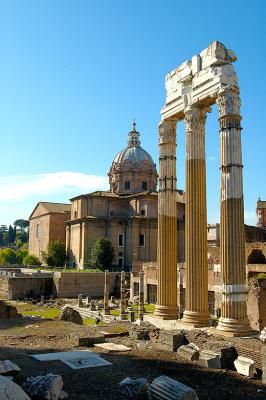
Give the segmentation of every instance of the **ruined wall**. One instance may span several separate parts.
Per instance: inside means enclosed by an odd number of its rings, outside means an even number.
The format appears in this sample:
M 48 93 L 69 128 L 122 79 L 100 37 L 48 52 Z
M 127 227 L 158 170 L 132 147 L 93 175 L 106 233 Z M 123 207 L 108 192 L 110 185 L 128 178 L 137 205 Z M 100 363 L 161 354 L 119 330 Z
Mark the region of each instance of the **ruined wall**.
M 43 294 L 43 295 L 48 296 L 52 294 L 53 284 L 52 277 L 34 277 L 30 275 L 28 276 L 16 277 L 0 276 L 0 297 L 4 299 L 15 300 L 21 297 L 37 297 Z
M 86 273 L 54 272 L 54 294 L 58 297 L 77 297 L 79 293 L 86 296 L 97 297 L 103 297 L 104 289 L 104 272 Z M 119 277 L 117 273 L 109 272 L 109 294 L 113 293 L 119 285 Z
M 261 331 L 266 325 L 266 279 L 258 279 L 254 277 L 249 280 L 249 290 L 247 302 L 247 310 L 248 316 L 250 323 L 252 329 Z

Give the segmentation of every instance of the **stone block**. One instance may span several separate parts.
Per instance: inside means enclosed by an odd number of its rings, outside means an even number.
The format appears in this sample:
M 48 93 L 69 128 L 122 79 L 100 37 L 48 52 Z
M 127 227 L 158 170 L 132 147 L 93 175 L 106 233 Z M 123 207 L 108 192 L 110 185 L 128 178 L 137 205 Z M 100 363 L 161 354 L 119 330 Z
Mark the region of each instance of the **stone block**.
M 143 394 L 147 391 L 148 385 L 149 387 L 148 382 L 145 378 L 141 378 L 133 380 L 128 377 L 124 379 L 118 384 L 118 389 L 121 394 L 128 398 L 133 398 L 137 397 L 139 394 Z
M 121 330 L 123 331 L 114 332 L 100 331 L 101 334 L 106 338 L 110 338 L 124 336 L 128 336 L 129 334 L 130 333 L 126 330 Z
M 211 341 L 212 342 L 208 342 L 208 350 L 211 350 L 220 355 L 221 365 L 221 369 L 226 369 L 235 370 L 234 361 L 238 358 L 238 354 L 235 348 L 231 342 Z
M 30 400 L 30 397 L 16 384 L 6 377 L 0 376 L 0 399 L 3 400 L 12 400 L 10 399 L 19 400 Z
M 199 356 L 199 349 L 195 344 L 191 343 L 187 345 L 183 345 L 177 349 L 177 354 L 187 360 L 192 361 L 198 360 Z
M 261 342 L 265 344 L 266 342 L 266 327 L 264 327 L 264 328 L 261 332 L 259 338 L 261 341 Z
M 189 343 L 186 337 L 182 332 L 178 333 L 173 332 L 169 331 L 165 331 L 161 330 L 159 334 L 158 344 L 159 343 L 160 344 L 166 349 L 170 351 L 175 351 L 183 345 L 187 345 Z
M 120 344 L 113 343 L 107 342 L 109 343 L 104 343 L 96 344 L 93 346 L 104 349 L 110 352 L 122 352 L 131 351 L 131 348 L 128 347 Z
M 219 354 L 212 351 L 207 350 L 203 350 L 200 354 L 199 361 L 199 365 L 203 367 L 216 369 L 220 369 L 221 367 L 221 363 L 220 356 Z
M 170 378 L 166 376 L 161 376 L 151 381 L 153 382 L 149 385 L 148 392 L 148 396 L 150 400 L 161 400 L 165 399 L 170 400 L 199 400 L 197 395 L 194 390 L 190 387 Z
M 240 356 L 234 361 L 234 363 L 235 367 L 237 371 L 237 372 L 250 378 L 253 378 L 256 372 L 255 364 L 253 360 L 252 359 Z
M 263 372 L 262 381 L 265 385 L 266 383 L 266 346 L 263 346 L 261 351 L 262 361 L 262 370 Z
M 63 381 L 61 376 L 50 373 L 44 376 L 28 377 L 21 387 L 31 396 L 36 396 L 44 399 L 51 400 L 58 400 L 63 386 Z
M 18 366 L 9 360 L 0 360 L 0 375 L 11 375 L 13 376 L 18 374 L 21 370 Z
M 68 338 L 74 341 L 74 346 L 87 346 L 89 347 L 95 345 L 93 344 L 101 343 L 105 342 L 105 336 L 102 334 L 94 334 L 88 335 L 88 334 L 83 336 L 75 334 L 70 334 Z

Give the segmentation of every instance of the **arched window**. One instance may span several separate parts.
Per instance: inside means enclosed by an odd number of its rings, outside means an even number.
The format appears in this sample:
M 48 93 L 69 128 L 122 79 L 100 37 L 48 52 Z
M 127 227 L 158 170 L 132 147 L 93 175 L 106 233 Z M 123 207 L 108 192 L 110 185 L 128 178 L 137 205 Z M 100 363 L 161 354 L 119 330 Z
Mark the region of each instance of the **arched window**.
M 249 256 L 247 262 L 249 264 L 266 264 L 266 259 L 262 251 L 258 249 L 254 249 Z

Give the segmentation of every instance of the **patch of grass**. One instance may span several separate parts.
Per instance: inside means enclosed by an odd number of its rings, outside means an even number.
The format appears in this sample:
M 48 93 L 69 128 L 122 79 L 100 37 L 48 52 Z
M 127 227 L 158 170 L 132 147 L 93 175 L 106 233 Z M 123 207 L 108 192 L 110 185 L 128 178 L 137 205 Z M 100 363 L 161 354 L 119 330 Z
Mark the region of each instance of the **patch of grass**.
M 22 314 L 23 315 L 29 315 L 40 316 L 40 317 L 52 319 L 58 317 L 61 313 L 61 309 L 58 307 L 39 307 L 36 305 L 22 303 L 16 302 L 9 302 L 9 304 L 16 307 L 18 312 Z
M 145 304 L 144 307 L 144 312 L 147 313 L 153 313 L 155 310 L 155 305 L 153 304 Z M 136 313 L 138 310 L 138 304 L 133 304 L 132 307 Z
M 86 325 L 95 325 L 95 319 L 85 319 L 84 321 L 83 319 L 83 324 Z M 105 326 L 104 322 L 101 322 L 97 325 L 100 326 Z
M 118 309 L 114 309 L 116 310 L 110 310 L 110 315 L 119 316 L 120 314 L 120 310 Z

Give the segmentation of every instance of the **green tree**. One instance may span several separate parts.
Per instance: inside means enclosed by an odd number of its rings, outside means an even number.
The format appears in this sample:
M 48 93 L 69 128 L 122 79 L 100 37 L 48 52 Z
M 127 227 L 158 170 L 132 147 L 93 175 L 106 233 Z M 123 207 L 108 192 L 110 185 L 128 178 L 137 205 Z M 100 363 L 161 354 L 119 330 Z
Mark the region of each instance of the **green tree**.
M 0 263 L 1 265 L 10 264 L 14 264 L 17 262 L 17 258 L 16 253 L 14 250 L 7 248 L 0 250 Z
M 9 224 L 8 233 L 8 243 L 10 244 L 14 243 L 14 230 L 12 226 L 10 225 Z
M 107 238 L 103 237 L 95 240 L 92 246 L 89 257 L 89 265 L 102 270 L 108 269 L 111 267 L 113 259 L 114 259 L 114 250 L 111 243 Z
M 27 254 L 23 259 L 23 265 L 30 265 L 37 266 L 41 265 L 41 263 L 39 259 L 33 255 L 31 255 Z
M 48 243 L 47 251 L 41 253 L 42 257 L 42 258 L 47 265 L 50 266 L 61 268 L 64 266 L 67 260 L 67 256 L 65 246 L 65 244 L 59 240 L 54 240 Z
M 16 251 L 17 263 L 19 264 L 23 264 L 24 257 L 25 258 L 28 254 L 28 250 L 25 248 L 20 248 L 20 249 Z

